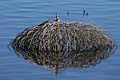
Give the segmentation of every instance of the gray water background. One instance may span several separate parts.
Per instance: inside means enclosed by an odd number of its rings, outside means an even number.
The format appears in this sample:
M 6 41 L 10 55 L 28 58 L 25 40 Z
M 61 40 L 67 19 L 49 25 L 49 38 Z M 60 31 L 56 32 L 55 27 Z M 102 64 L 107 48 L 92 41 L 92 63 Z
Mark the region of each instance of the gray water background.
M 120 53 L 120 0 L 88 0 L 90 1 L 82 0 L 32 0 L 1 0 L 0 3 L 0 80 L 120 80 Z M 50 18 L 55 18 L 55 13 L 58 12 L 61 20 L 68 21 L 87 22 L 98 25 L 100 27 L 101 27 L 107 31 L 115 40 L 117 45 L 117 49 L 115 53 L 111 55 L 108 59 L 104 60 L 99 64 L 92 68 L 68 68 L 64 70 L 57 76 L 48 69 L 43 67 L 44 66 L 37 66 L 32 65 L 27 61 L 22 58 L 17 57 L 14 53 L 10 52 L 7 46 L 11 40 L 12 39 L 20 32 L 24 30 L 25 28 L 33 26 L 39 24 L 44 21 Z M 87 16 L 83 17 L 82 15 L 83 5 L 84 5 L 89 14 L 87 18 Z M 69 15 L 66 14 L 67 10 L 69 10 Z

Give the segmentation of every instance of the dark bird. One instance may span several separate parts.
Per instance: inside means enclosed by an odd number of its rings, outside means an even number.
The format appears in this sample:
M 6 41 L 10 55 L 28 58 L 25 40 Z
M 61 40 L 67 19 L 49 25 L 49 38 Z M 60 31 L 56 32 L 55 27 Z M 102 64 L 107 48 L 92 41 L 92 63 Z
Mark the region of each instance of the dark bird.
M 86 12 L 84 8 L 83 11 L 83 16 L 84 16 Z
M 67 15 L 69 15 L 69 10 L 67 10 Z
M 86 16 L 88 16 L 88 12 L 86 12 Z
M 88 12 L 86 11 L 84 5 L 83 7 L 83 16 L 86 16 L 84 15 L 88 16 Z
M 54 20 L 59 22 L 60 21 L 58 15 L 58 13 L 56 13 L 56 20 Z

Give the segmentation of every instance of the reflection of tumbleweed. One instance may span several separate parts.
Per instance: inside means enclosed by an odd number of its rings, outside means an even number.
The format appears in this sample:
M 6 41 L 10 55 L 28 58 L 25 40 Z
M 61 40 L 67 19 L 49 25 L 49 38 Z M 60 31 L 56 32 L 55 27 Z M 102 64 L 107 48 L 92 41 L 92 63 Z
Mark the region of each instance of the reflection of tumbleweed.
M 63 68 L 70 67 L 88 67 L 92 65 L 94 66 L 95 65 L 101 62 L 102 59 L 108 58 L 111 53 L 115 50 L 115 45 L 114 41 L 106 32 L 99 28 L 98 28 L 94 25 L 89 24 L 80 22 L 65 22 L 55 19 L 57 20 L 49 20 L 39 25 L 29 28 L 26 29 L 18 35 L 17 35 L 15 39 L 12 40 L 10 44 L 14 51 L 17 55 L 22 56 L 26 59 L 39 65 L 43 65 L 49 68 L 53 68 L 56 69 L 56 73 L 59 69 Z

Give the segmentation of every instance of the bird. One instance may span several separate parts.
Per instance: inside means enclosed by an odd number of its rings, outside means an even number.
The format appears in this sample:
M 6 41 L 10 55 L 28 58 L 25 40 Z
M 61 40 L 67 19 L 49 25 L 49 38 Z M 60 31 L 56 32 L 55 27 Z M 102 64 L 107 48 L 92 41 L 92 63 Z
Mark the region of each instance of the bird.
M 84 8 L 83 11 L 83 16 L 84 16 L 86 12 Z
M 59 22 L 60 20 L 58 16 L 58 13 L 56 13 L 56 19 L 52 21 L 54 21 Z
M 84 5 L 83 7 L 83 16 L 86 16 L 84 15 L 88 16 L 88 12 L 86 11 Z
M 67 10 L 67 15 L 69 15 L 69 10 Z

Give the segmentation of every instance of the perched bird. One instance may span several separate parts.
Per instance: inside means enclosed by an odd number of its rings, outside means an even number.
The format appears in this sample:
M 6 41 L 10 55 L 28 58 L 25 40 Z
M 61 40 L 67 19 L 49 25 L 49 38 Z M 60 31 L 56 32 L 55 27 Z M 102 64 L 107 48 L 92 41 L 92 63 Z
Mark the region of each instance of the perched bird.
M 56 20 L 53 21 L 58 21 L 59 22 L 60 21 L 58 15 L 58 13 L 56 13 Z

